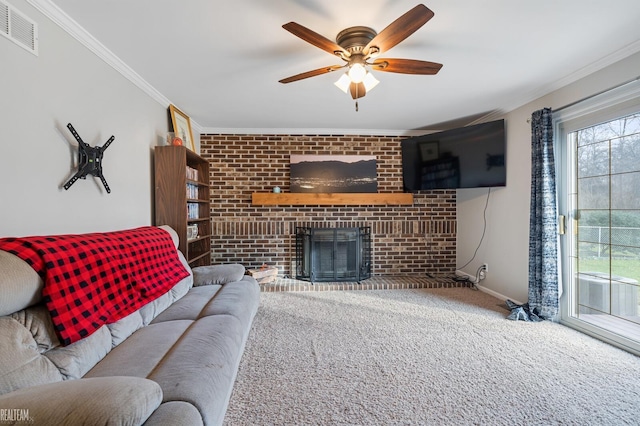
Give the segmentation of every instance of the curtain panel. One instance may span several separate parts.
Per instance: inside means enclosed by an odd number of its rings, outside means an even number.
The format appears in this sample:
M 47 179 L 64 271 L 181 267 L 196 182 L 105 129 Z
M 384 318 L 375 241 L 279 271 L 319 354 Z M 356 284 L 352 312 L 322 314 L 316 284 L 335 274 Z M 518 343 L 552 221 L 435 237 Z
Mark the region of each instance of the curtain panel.
M 555 164 L 553 148 L 553 134 L 552 111 L 549 107 L 533 112 L 531 122 L 532 137 L 531 162 L 531 196 L 530 211 L 528 303 L 530 309 L 544 319 L 553 319 L 557 316 L 559 303 L 558 266 L 558 243 Z

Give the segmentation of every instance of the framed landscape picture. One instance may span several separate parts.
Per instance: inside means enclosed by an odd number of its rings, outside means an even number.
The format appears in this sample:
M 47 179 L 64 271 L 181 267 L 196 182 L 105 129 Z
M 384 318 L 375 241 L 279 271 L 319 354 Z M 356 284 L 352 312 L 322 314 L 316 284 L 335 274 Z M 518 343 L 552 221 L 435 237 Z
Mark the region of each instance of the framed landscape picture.
M 290 155 L 290 192 L 323 193 L 377 193 L 377 165 L 375 156 L 357 155 Z
M 169 106 L 172 124 L 172 125 L 175 136 L 181 138 L 185 146 L 192 151 L 195 151 L 195 147 L 191 125 L 190 118 L 176 107 L 172 104 Z

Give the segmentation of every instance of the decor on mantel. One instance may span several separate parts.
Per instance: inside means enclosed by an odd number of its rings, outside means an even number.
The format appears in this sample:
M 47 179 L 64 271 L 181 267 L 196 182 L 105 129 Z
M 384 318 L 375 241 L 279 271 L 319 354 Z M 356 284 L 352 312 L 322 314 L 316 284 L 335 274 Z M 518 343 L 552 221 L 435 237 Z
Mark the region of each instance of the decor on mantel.
M 278 193 L 260 192 L 252 194 L 252 205 L 270 206 L 285 205 L 335 206 L 340 205 L 413 205 L 413 193 Z

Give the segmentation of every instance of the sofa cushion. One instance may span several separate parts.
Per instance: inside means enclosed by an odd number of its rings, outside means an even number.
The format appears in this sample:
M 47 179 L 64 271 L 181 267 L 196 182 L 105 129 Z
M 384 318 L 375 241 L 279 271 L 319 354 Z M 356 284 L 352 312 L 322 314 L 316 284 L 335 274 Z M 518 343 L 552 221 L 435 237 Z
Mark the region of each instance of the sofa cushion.
M 57 347 L 43 354 L 53 362 L 65 379 L 77 379 L 83 376 L 111 351 L 112 347 L 112 338 L 107 326 L 101 326 L 96 332 L 85 338 L 70 345 Z
M 164 295 L 142 307 L 139 311 L 144 327 L 151 323 L 155 318 L 175 302 L 173 295 L 170 291 L 164 294 Z
M 202 309 L 200 316 L 204 316 L 225 314 L 234 316 L 241 321 L 243 328 L 248 333 L 253 319 L 257 311 L 260 294 L 260 289 L 254 278 L 245 275 L 242 280 L 223 286 L 221 290 L 217 293 L 215 298 Z
M 33 305 L 41 300 L 41 294 L 43 287 L 43 281 L 33 268 L 21 259 L 14 255 L 8 252 L 0 250 L 0 284 L 0 312 L 0 316 L 8 315 Z
M 205 424 L 214 425 L 221 424 L 229 401 L 245 342 L 243 338 L 245 333 L 239 320 L 229 315 L 217 315 L 202 318 L 192 324 L 184 334 L 178 343 L 166 356 L 148 378 L 159 383 L 163 391 L 163 402 L 172 401 L 185 401 L 195 406 L 201 414 Z
M 165 321 L 182 320 L 194 320 L 199 318 L 201 312 L 210 301 L 217 293 L 222 286 L 216 285 L 210 286 L 194 287 L 182 298 L 174 303 L 155 318 L 151 323 L 156 323 Z
M 147 420 L 144 424 L 146 426 L 157 426 L 178 425 L 199 426 L 204 424 L 201 416 L 197 409 L 192 405 L 186 402 L 180 401 L 170 401 L 161 404 Z
M 111 347 L 116 347 L 137 330 L 143 327 L 143 322 L 142 317 L 139 311 L 135 311 L 129 315 L 107 326 L 112 338 Z
M 21 310 L 10 315 L 15 320 L 29 331 L 33 337 L 37 345 L 39 352 L 43 353 L 60 345 L 60 343 L 55 332 L 53 324 L 49 313 L 44 305 L 38 305 L 36 306 Z
M 84 377 L 101 377 L 115 375 L 145 377 L 149 376 L 190 326 L 192 321 L 184 321 L 173 321 L 150 325 L 143 328 L 134 333 L 121 344 L 110 352 L 108 356 L 98 363 Z
M 194 285 L 198 286 L 203 285 L 209 285 L 224 284 L 241 280 L 245 273 L 245 266 L 238 264 L 222 264 L 218 265 L 201 266 L 193 268 Z
M 0 318 L 0 395 L 25 387 L 60 381 L 64 379 L 54 364 L 47 358 L 41 354 L 41 350 L 30 331 L 12 317 L 5 316 Z
M 130 377 L 111 377 L 76 380 L 42 385 L 19 390 L 0 397 L 0 407 L 28 410 L 28 416 L 33 424 L 60 425 L 141 425 L 161 403 L 162 391 L 158 384 L 149 380 Z

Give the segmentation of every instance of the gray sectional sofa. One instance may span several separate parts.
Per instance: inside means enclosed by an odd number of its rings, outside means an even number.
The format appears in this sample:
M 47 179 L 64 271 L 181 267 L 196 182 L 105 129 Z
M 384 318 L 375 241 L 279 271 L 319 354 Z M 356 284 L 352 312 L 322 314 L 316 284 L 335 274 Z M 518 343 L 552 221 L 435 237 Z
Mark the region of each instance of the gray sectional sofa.
M 190 269 L 179 251 L 180 261 L 191 273 L 165 294 L 118 321 L 103 326 L 89 336 L 67 346 L 60 345 L 48 310 L 41 301 L 42 279 L 28 264 L 12 254 L 0 250 L 0 418 L 0 424 L 89 425 L 218 425 L 222 423 L 246 341 L 259 303 L 259 286 L 255 279 L 245 274 L 242 265 L 220 265 Z M 177 246 L 177 235 L 170 228 L 162 227 L 170 232 Z

